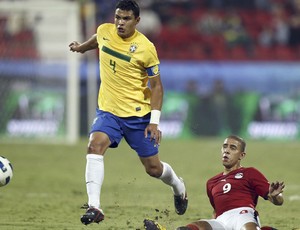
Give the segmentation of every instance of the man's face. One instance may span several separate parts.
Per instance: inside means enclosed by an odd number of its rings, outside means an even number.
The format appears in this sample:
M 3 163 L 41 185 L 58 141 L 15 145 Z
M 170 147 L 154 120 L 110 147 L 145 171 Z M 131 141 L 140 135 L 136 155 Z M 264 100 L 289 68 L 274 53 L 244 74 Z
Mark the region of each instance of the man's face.
M 127 38 L 133 35 L 135 31 L 137 25 L 140 19 L 140 17 L 135 18 L 133 12 L 134 11 L 125 11 L 120 9 L 116 9 L 115 14 L 115 23 L 117 30 L 117 34 L 122 38 Z
M 221 149 L 222 156 L 222 160 L 223 166 L 229 169 L 235 167 L 239 167 L 240 165 L 240 160 L 244 157 L 245 153 L 241 150 L 241 144 L 237 140 L 229 138 L 225 138 L 224 142 Z

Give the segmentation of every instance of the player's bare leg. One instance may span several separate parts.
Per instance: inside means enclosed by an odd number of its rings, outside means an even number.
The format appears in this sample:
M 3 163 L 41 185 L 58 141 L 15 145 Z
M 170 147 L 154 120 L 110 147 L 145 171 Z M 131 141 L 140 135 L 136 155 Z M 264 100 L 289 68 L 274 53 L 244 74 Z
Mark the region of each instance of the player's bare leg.
M 104 178 L 104 154 L 108 147 L 109 147 L 110 143 L 108 136 L 104 133 L 98 132 L 93 132 L 90 136 L 88 147 L 86 159 L 87 159 L 86 166 L 86 171 L 85 175 L 86 181 L 86 186 L 88 198 L 88 203 L 82 207 L 86 209 L 86 213 L 81 216 L 81 222 L 86 225 L 93 223 L 98 223 L 104 220 L 104 213 L 100 207 L 100 199 L 101 189 Z
M 175 210 L 178 215 L 183 215 L 185 212 L 187 208 L 188 204 L 187 194 L 185 186 L 182 178 L 178 177 L 170 165 L 164 162 L 161 162 L 157 153 L 156 155 L 149 157 L 144 158 L 140 157 L 140 159 L 144 166 L 147 173 L 151 176 L 157 178 L 161 180 L 172 188 L 174 194 L 174 198 Z

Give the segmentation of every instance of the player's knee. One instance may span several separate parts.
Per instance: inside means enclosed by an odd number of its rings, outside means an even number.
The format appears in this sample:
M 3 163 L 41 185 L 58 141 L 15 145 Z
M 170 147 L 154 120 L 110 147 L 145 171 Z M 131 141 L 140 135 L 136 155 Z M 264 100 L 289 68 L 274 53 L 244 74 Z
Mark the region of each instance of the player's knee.
M 110 140 L 106 134 L 99 132 L 94 132 L 96 133 L 92 133 L 90 137 L 87 149 L 87 153 L 97 154 L 104 155 L 105 152 L 110 145 L 111 144 Z
M 108 148 L 109 144 L 110 143 L 91 141 L 88 143 L 87 152 L 89 154 L 95 154 L 104 155 L 107 148 Z
M 146 169 L 146 173 L 152 177 L 159 178 L 161 176 L 162 172 L 160 168 L 155 166 L 151 166 L 153 167 L 147 167 Z
M 94 144 L 90 142 L 88 145 L 87 150 L 88 155 L 90 153 L 92 153 L 97 154 L 99 150 L 99 148 L 96 148 L 98 147 Z
M 98 154 L 103 155 L 104 152 L 103 147 L 102 149 L 100 145 L 92 144 L 94 143 L 89 143 L 87 149 L 87 154 Z

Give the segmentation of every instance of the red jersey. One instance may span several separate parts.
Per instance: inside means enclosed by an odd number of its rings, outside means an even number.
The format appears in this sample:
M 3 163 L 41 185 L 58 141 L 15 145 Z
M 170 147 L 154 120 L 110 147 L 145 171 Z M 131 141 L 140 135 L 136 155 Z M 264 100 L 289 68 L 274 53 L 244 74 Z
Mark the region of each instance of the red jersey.
M 207 190 L 207 194 L 214 209 L 216 213 L 216 217 L 229 210 L 241 207 L 250 207 L 255 209 L 258 199 L 258 195 L 265 199 L 269 198 L 268 197 L 269 189 L 269 183 L 263 174 L 256 169 L 252 167 L 246 168 L 242 167 L 224 175 L 221 173 L 215 176 L 208 180 L 206 186 Z

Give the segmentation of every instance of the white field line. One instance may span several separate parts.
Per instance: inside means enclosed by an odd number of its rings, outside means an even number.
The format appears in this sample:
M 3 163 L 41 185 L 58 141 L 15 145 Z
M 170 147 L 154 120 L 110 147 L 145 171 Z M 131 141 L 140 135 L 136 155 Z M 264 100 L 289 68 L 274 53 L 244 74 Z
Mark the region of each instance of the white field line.
M 293 191 L 292 195 L 288 196 L 287 197 L 288 200 L 291 201 L 300 201 L 300 195 L 299 193 L 300 189 L 300 185 L 298 184 L 292 184 L 290 185 L 286 185 L 286 188 L 285 189 L 289 191 Z M 295 194 L 294 191 L 297 191 Z

